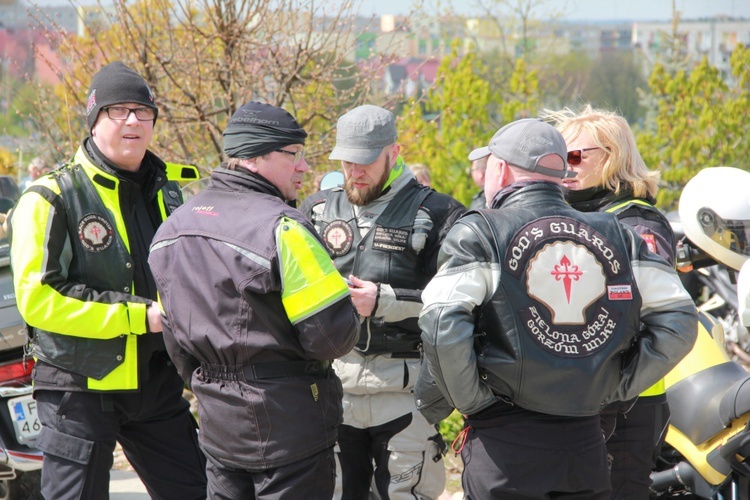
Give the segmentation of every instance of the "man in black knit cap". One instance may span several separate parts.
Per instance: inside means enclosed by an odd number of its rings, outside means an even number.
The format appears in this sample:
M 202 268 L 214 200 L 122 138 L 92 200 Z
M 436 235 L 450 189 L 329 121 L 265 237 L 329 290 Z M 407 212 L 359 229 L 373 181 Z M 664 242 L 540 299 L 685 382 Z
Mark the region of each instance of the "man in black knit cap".
M 309 220 L 293 207 L 307 167 L 303 148 L 307 134 L 287 111 L 271 105 L 251 101 L 236 110 L 224 132 L 224 151 L 229 160 L 211 173 L 210 184 L 163 224 L 154 239 L 149 259 L 165 310 L 164 327 L 166 345 L 181 375 L 197 396 L 201 425 L 200 442 L 207 456 L 208 496 L 212 499 L 288 498 L 331 500 L 334 489 L 335 467 L 333 449 L 342 415 L 342 386 L 331 366 L 331 360 L 345 355 L 356 343 L 360 324 L 346 283 L 336 269 Z
M 174 181 L 198 177 L 194 168 L 166 164 L 149 149 L 158 112 L 152 92 L 142 77 L 119 61 L 104 66 L 92 79 L 86 111 L 89 132 L 70 164 L 34 182 L 22 196 L 12 216 L 11 255 L 19 311 L 28 325 L 31 353 L 37 360 L 33 373 L 35 398 L 42 427 L 35 446 L 43 451 L 42 494 L 49 499 L 108 499 L 109 474 L 117 441 L 153 498 L 178 500 L 206 498 L 205 458 L 198 445 L 197 425 L 182 394 L 184 385 L 167 354 L 162 334 L 161 312 L 157 302 L 157 289 L 147 261 L 150 242 L 162 221 L 182 203 L 179 187 Z

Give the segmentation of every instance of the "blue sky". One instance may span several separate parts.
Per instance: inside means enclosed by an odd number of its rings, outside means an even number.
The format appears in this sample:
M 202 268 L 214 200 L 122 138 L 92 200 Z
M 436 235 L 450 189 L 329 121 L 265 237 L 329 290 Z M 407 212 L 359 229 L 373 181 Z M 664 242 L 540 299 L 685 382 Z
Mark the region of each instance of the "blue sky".
M 564 18 L 571 20 L 669 20 L 671 16 L 672 0 L 530 0 L 540 6 L 533 11 L 534 17 L 544 17 L 545 8 L 563 13 Z M 422 2 L 427 13 L 435 13 L 452 4 L 457 12 L 467 14 L 477 12 L 476 0 L 344 0 L 356 5 L 361 5 L 360 13 L 364 15 L 408 14 L 417 2 Z M 691 19 L 722 14 L 750 19 L 750 0 L 676 0 L 677 9 L 683 12 L 683 19 Z M 37 3 L 41 5 L 52 5 L 69 4 L 68 0 L 24 0 L 29 3 Z M 317 4 L 336 4 L 338 0 L 315 0 Z M 97 0 L 75 0 L 81 4 L 94 4 Z M 518 0 L 505 0 L 505 3 L 515 4 Z M 483 0 L 489 3 L 493 0 Z
M 564 17 L 573 20 L 667 20 L 671 18 L 672 0 L 549 0 L 545 2 L 535 0 L 536 4 L 548 6 L 552 9 L 564 12 Z M 683 19 L 688 19 L 723 14 L 750 19 L 750 0 L 676 0 L 677 9 L 683 12 Z M 362 0 L 361 13 L 366 15 L 375 14 L 407 14 L 414 4 L 414 0 Z M 453 5 L 460 13 L 471 13 L 475 4 L 475 0 L 453 0 Z M 434 10 L 440 4 L 443 8 L 448 5 L 448 0 L 436 1 L 423 0 L 426 8 Z M 513 4 L 518 0 L 509 0 L 505 3 Z M 540 6 L 538 13 L 544 12 Z

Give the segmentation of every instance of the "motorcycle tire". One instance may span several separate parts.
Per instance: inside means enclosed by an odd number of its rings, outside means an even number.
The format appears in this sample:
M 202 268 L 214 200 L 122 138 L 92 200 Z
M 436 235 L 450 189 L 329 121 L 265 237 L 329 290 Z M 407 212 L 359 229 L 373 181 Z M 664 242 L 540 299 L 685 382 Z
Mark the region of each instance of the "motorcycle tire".
M 21 471 L 16 471 L 17 477 L 12 480 L 4 480 L 0 481 L 0 500 L 44 500 L 41 491 L 41 470 L 23 472 Z

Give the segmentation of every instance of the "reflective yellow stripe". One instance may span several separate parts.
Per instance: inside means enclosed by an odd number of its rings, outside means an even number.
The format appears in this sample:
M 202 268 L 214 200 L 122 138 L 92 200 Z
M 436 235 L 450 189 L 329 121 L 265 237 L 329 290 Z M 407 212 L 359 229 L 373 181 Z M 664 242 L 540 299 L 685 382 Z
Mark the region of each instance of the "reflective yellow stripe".
M 664 379 L 662 379 L 639 395 L 642 397 L 657 396 L 666 393 L 665 383 Z
M 290 321 L 294 324 L 308 317 L 349 294 L 348 287 L 331 260 L 326 250 L 310 232 L 295 220 L 284 217 L 277 228 L 277 242 L 280 260 L 282 284 L 282 301 Z
M 166 171 L 167 179 L 171 181 L 193 181 L 199 179 L 200 175 L 198 170 L 195 166 L 175 163 L 166 162 Z
M 320 281 L 297 292 L 282 298 L 288 317 L 293 324 L 319 311 L 349 293 L 348 289 L 341 276 L 337 273 L 325 277 Z M 343 288 L 339 285 L 344 282 Z
M 630 204 L 637 204 L 645 206 L 652 207 L 653 209 L 653 205 L 643 200 L 637 199 L 632 199 L 617 205 L 607 208 L 604 212 L 613 212 L 621 208 Z

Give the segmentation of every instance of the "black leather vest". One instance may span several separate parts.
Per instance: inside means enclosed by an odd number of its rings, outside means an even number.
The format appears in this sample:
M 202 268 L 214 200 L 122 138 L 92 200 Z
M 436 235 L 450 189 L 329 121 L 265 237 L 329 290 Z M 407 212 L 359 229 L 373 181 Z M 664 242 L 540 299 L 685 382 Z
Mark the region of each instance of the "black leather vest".
M 628 250 L 620 227 L 611 215 L 597 212 L 579 213 L 563 203 L 561 196 L 550 196 L 560 188 L 535 185 L 515 193 L 499 210 L 483 210 L 479 212 L 486 220 L 493 233 L 491 237 L 501 259 L 500 283 L 491 299 L 477 310 L 476 347 L 481 376 L 495 392 L 526 408 L 551 413 L 556 405 L 557 411 L 573 411 L 567 408 L 577 380 L 585 380 L 590 392 L 576 395 L 575 408 L 587 408 L 582 414 L 595 414 L 599 409 L 599 403 L 616 388 L 620 366 L 639 329 L 641 297 L 633 276 Z M 547 394 L 541 388 L 547 384 L 550 376 L 571 384 L 554 395 Z M 558 244 L 565 247 L 564 255 L 579 255 L 570 263 L 566 258 L 550 261 Z M 562 316 L 552 317 L 553 309 Z M 559 304 L 556 309 L 545 304 Z M 587 261 L 586 268 L 577 266 Z M 580 298 L 571 302 L 571 295 Z
M 127 295 L 130 302 L 150 303 L 149 299 L 132 295 L 133 273 L 133 261 L 111 215 L 82 166 L 78 165 L 69 165 L 53 173 L 61 192 L 60 197 L 64 206 L 70 241 L 73 247 L 68 277 L 70 281 L 80 283 L 77 287 L 81 289 L 88 288 L 104 293 L 108 291 L 120 292 Z M 33 354 L 51 365 L 85 376 L 99 380 L 125 361 L 126 332 L 112 339 L 93 339 L 59 334 L 35 328 Z M 169 214 L 181 204 L 178 185 L 174 182 L 168 182 L 161 187 L 166 213 Z M 102 183 L 113 183 L 110 179 L 102 176 Z
M 376 283 L 386 283 L 395 289 L 423 289 L 432 277 L 427 275 L 423 251 L 416 253 L 411 244 L 415 229 L 415 221 L 419 208 L 432 191 L 412 180 L 394 198 L 374 223 L 370 231 L 363 238 L 360 233 L 354 211 L 343 190 L 339 188 L 331 190 L 327 197 L 324 211 L 318 222 L 318 227 L 340 273 L 346 277 L 351 274 Z M 388 323 L 379 318 L 374 317 L 363 323 L 357 348 L 370 354 L 393 353 L 406 356 L 417 355 L 420 336 L 417 317 L 393 323 Z M 334 230 L 344 242 L 339 245 L 334 237 Z

